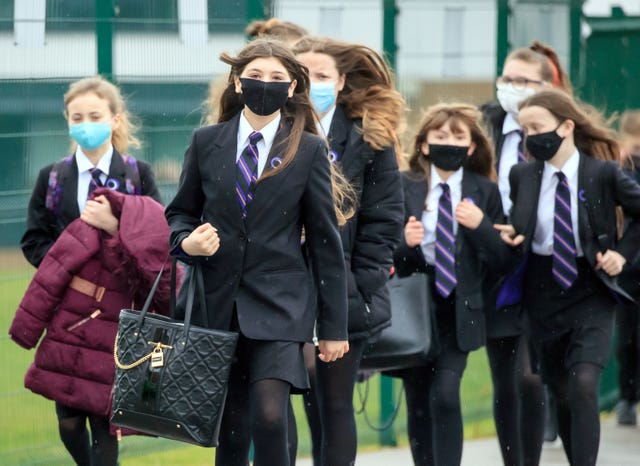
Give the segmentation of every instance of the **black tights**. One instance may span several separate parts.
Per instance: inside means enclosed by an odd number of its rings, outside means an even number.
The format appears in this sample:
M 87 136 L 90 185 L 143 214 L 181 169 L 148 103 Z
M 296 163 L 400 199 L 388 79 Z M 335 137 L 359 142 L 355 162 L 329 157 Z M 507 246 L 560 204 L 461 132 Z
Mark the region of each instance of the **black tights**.
M 216 450 L 216 464 L 227 466 L 247 466 L 251 439 L 254 444 L 254 466 L 289 466 L 289 455 L 287 445 L 287 416 L 290 388 L 290 383 L 276 379 L 265 379 L 256 381 L 247 388 L 245 379 L 233 371 L 230 377 L 229 388 L 221 428 L 219 446 Z
M 403 378 L 406 397 L 408 422 L 408 432 L 412 454 L 415 466 L 460 466 L 462 454 L 463 429 L 460 400 L 460 388 L 461 376 L 452 370 L 448 369 L 426 366 L 412 369 L 410 374 Z
M 544 433 L 544 423 L 545 409 L 544 386 L 539 375 L 532 373 L 529 358 L 529 353 L 526 338 L 522 336 L 487 339 L 487 352 L 490 365 L 493 385 L 493 412 L 496 429 L 505 466 L 535 466 L 539 465 Z
M 317 389 L 317 400 L 319 409 L 321 430 L 320 459 L 319 465 L 332 466 L 352 466 L 355 462 L 357 447 L 357 435 L 353 405 L 353 395 L 360 361 L 366 345 L 366 340 L 350 341 L 350 348 L 343 358 L 331 363 L 320 362 L 316 357 L 316 385 L 311 387 Z M 318 449 L 318 444 L 313 447 Z
M 557 402 L 558 431 L 563 443 L 564 450 L 571 465 L 580 466 L 590 466 L 596 464 L 600 437 L 600 425 L 598 399 L 598 391 L 599 381 L 602 370 L 599 366 L 587 362 L 574 364 L 561 378 L 556 378 L 549 384 Z
M 117 464 L 118 454 L 118 442 L 116 437 L 110 434 L 110 426 L 108 418 L 68 408 L 56 402 L 56 410 L 58 417 L 60 438 L 78 466 L 113 466 Z M 86 424 L 88 420 L 91 431 L 91 442 Z
M 303 394 L 304 407 L 310 431 L 311 437 L 312 457 L 314 466 L 321 466 L 321 450 L 322 434 L 320 413 L 317 396 L 316 379 L 316 350 L 314 344 L 310 343 L 306 343 L 303 348 L 305 365 L 309 375 L 310 389 Z M 295 466 L 297 454 L 297 428 L 296 421 L 293 410 L 290 403 L 288 420 L 289 424 L 289 440 L 290 464 Z

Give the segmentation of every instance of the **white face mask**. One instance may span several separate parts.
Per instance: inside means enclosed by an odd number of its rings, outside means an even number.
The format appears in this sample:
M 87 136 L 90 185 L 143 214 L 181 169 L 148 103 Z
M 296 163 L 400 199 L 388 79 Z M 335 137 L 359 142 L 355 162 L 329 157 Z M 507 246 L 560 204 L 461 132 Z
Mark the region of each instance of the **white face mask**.
M 502 108 L 508 113 L 515 117 L 518 115 L 518 105 L 527 98 L 535 94 L 536 90 L 535 89 L 526 87 L 521 90 L 516 90 L 511 83 L 506 84 L 501 84 L 497 86 L 497 98 Z

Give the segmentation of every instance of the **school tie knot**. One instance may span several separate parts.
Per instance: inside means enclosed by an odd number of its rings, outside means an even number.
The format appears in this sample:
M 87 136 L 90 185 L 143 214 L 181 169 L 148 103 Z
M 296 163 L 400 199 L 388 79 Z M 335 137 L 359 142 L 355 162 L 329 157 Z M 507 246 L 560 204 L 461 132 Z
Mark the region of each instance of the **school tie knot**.
M 524 133 L 522 129 L 518 129 L 514 131 L 517 135 L 518 135 L 519 139 L 517 146 L 517 159 L 518 163 L 520 163 L 527 162 L 527 158 L 524 147 Z
M 260 132 L 254 131 L 249 136 L 249 143 L 240 156 L 236 165 L 236 194 L 241 208 L 243 219 L 246 218 L 248 206 L 253 198 L 253 192 L 257 178 L 257 172 L 259 156 L 258 150 L 256 145 L 263 137 Z
M 553 250 L 552 273 L 554 278 L 563 289 L 569 289 L 578 276 L 576 261 L 576 250 L 572 220 L 571 213 L 571 198 L 569 185 L 566 176 L 563 172 L 559 171 L 555 173 L 558 179 L 558 183 L 556 189 L 554 215 Z
M 100 187 L 104 186 L 101 179 L 101 175 L 104 173 L 98 167 L 94 167 L 88 170 L 91 176 L 91 178 L 88 189 L 87 198 L 92 194 L 94 190 Z
M 453 225 L 452 205 L 450 189 L 448 183 L 439 183 L 442 190 L 438 204 L 438 211 L 436 229 L 435 258 L 435 283 L 437 292 L 445 298 L 449 296 L 457 284 L 455 264 L 455 239 Z

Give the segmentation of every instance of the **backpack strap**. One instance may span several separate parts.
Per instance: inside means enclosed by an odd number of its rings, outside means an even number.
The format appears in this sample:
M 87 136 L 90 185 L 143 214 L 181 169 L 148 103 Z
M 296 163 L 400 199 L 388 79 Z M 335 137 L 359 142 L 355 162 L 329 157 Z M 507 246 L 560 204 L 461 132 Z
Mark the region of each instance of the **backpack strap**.
M 71 154 L 60 161 L 53 164 L 51 169 L 49 175 L 45 200 L 45 206 L 53 215 L 57 217 L 59 216 L 61 196 L 63 188 L 62 181 L 69 170 L 73 157 Z
M 138 164 L 136 159 L 132 156 L 124 154 L 121 155 L 125 164 L 125 187 L 127 194 L 142 195 L 141 181 Z

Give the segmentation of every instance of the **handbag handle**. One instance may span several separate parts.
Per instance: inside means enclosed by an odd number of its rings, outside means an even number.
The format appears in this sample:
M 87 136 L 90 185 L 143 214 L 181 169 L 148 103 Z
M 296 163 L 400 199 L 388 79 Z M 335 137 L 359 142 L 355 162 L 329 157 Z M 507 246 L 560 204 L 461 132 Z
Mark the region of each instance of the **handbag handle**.
M 206 310 L 206 301 L 204 289 L 204 282 L 200 264 L 190 265 L 191 269 L 187 283 L 187 300 L 185 308 L 184 329 L 185 341 L 181 344 L 185 345 L 188 338 L 196 289 L 198 289 L 199 304 L 202 324 L 207 329 L 209 325 L 208 316 Z M 153 300 L 163 274 L 169 255 L 164 261 L 153 285 L 148 295 L 138 318 L 138 332 L 139 332 Z M 173 317 L 175 312 L 176 300 L 175 298 L 177 285 L 176 280 L 177 258 L 173 258 L 172 262 L 171 279 L 170 304 L 170 312 Z

